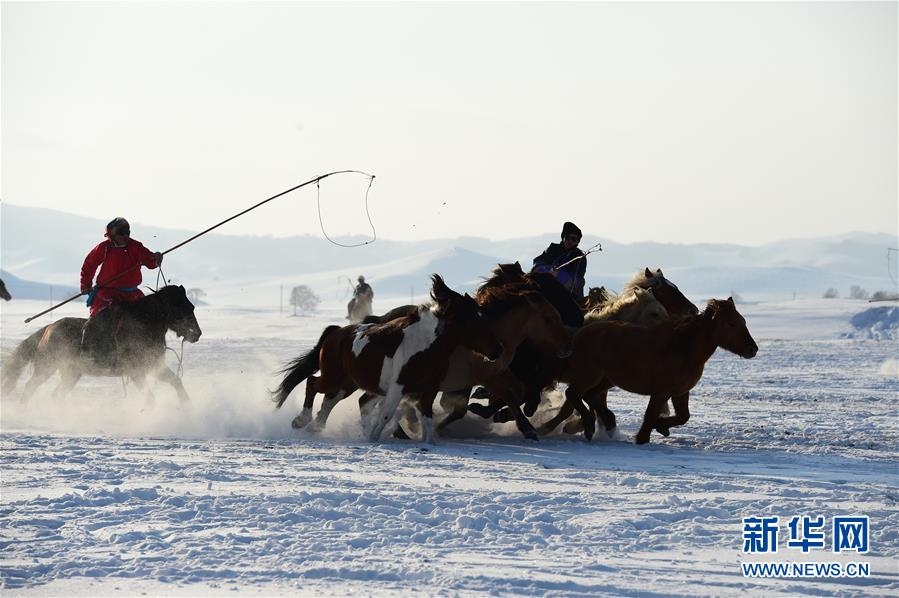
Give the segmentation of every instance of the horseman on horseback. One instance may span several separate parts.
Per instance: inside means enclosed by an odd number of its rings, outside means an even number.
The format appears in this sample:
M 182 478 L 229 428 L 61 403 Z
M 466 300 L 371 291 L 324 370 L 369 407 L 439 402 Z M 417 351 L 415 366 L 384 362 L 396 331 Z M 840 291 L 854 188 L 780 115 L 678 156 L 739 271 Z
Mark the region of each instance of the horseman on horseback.
M 136 240 L 130 238 L 130 225 L 124 218 L 118 217 L 107 223 L 105 236 L 107 240 L 100 243 L 89 252 L 82 265 L 80 281 L 81 292 L 88 294 L 87 304 L 90 309 L 90 317 L 83 328 L 81 353 L 101 365 L 110 365 L 114 359 L 113 350 L 116 322 L 113 309 L 108 309 L 117 301 L 133 302 L 145 296 L 138 287 L 142 280 L 140 265 L 152 269 L 161 265 L 163 255 L 158 252 L 152 252 Z M 94 275 L 98 267 L 97 283 L 93 285 Z
M 359 322 L 365 317 L 371 315 L 371 304 L 373 300 L 373 289 L 365 280 L 364 275 L 359 275 L 357 279 L 358 283 L 354 288 L 353 296 L 348 304 L 348 313 L 346 318 L 352 322 Z
M 543 272 L 553 274 L 559 283 L 563 285 L 575 299 L 582 301 L 584 296 L 585 276 L 587 262 L 585 253 L 577 247 L 582 237 L 582 231 L 572 222 L 565 222 L 561 235 L 562 243 L 551 243 L 544 252 L 533 260 L 532 272 Z

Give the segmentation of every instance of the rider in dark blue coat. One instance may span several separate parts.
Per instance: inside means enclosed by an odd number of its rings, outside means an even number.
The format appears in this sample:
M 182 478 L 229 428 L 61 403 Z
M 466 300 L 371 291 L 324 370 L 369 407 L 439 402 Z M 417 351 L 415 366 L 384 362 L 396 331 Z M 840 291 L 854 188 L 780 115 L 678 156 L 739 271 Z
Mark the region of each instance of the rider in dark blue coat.
M 572 222 L 564 222 L 560 243 L 553 243 L 539 256 L 533 259 L 532 272 L 545 272 L 552 273 L 561 284 L 567 288 L 575 299 L 583 299 L 583 294 L 587 261 L 584 252 L 577 247 L 582 237 L 582 231 Z M 577 257 L 581 258 L 563 267 L 562 265 Z

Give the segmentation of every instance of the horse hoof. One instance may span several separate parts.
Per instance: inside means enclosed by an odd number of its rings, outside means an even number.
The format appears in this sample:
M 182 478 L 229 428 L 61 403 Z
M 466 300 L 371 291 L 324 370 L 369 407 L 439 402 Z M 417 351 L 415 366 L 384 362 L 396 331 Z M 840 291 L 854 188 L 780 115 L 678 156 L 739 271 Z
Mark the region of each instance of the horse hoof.
M 648 444 L 650 440 L 648 435 L 645 436 L 639 435 L 635 438 L 635 444 L 641 445 L 644 444 Z
M 493 418 L 493 422 L 498 423 L 505 423 L 514 420 L 514 417 L 508 409 L 503 409 L 494 414 Z
M 523 433 L 526 439 L 534 441 L 539 441 L 539 437 L 536 431 L 534 430 L 530 430 L 532 431 L 525 432 Z
M 668 428 L 656 428 L 656 432 L 657 431 L 665 437 L 669 437 L 670 435 L 670 429 Z

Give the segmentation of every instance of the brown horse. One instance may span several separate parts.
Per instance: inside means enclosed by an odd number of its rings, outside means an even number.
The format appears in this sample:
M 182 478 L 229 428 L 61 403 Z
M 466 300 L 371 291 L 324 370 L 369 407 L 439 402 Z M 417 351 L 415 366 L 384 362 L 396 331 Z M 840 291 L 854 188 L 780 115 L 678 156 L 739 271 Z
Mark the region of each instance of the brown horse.
M 200 339 L 201 331 L 194 314 L 194 305 L 188 300 L 183 286 L 167 286 L 132 303 L 119 303 L 93 317 L 117 317 L 117 331 L 114 338 L 116 349 L 116 363 L 109 366 L 100 366 L 81 353 L 80 346 L 85 318 L 63 318 L 43 327 L 19 344 L 3 369 L 3 392 L 12 392 L 26 364 L 33 362 L 34 370 L 23 391 L 23 400 L 27 400 L 43 383 L 59 370 L 61 381 L 55 392 L 59 396 L 64 396 L 73 388 L 82 375 L 130 377 L 144 394 L 150 395 L 146 380 L 150 373 L 173 386 L 182 400 L 187 400 L 188 396 L 179 378 L 165 365 L 166 331 L 172 330 L 192 344 Z
M 503 402 L 510 410 L 519 429 L 526 438 L 537 440 L 537 433 L 520 409 L 524 387 L 508 369 L 519 345 L 526 339 L 539 349 L 560 357 L 570 354 L 570 336 L 557 312 L 542 294 L 531 290 L 511 289 L 507 287 L 496 287 L 479 294 L 479 303 L 496 337 L 503 343 L 503 352 L 496 362 L 489 363 L 470 351 L 459 349 L 450 356 L 450 364 L 445 377 L 440 383 L 439 390 L 443 392 L 440 404 L 451 411 L 437 428 L 442 430 L 450 423 L 464 416 L 467 410 L 469 394 L 473 385 L 481 385 L 491 390 L 495 398 Z M 435 395 L 419 395 L 417 401 L 423 439 L 432 442 L 433 410 Z M 365 404 L 360 398 L 360 407 Z
M 384 324 L 333 326 L 326 329 L 313 349 L 286 366 L 281 372 L 287 374 L 272 397 L 278 407 L 282 405 L 294 387 L 320 369 L 320 376 L 316 381 L 314 390 L 326 394 L 322 408 L 327 415 L 337 402 L 358 388 L 384 398 L 368 431 L 369 439 L 377 441 L 386 427 L 395 423 L 397 407 L 404 394 L 422 394 L 435 393 L 448 368 L 449 356 L 460 345 L 477 352 L 492 360 L 500 355 L 503 348 L 492 332 L 474 300 L 467 295 L 463 296 L 448 288 L 441 277 L 434 274 L 431 294 L 435 304 L 421 306 L 417 313 L 398 318 Z
M 579 330 L 573 340 L 574 350 L 567 362 L 561 379 L 569 384 L 560 422 L 584 399 L 600 416 L 607 429 L 615 428 L 614 417 L 606 406 L 606 392 L 614 385 L 630 392 L 651 396 L 642 425 L 635 438 L 638 445 L 649 442 L 651 431 L 655 429 L 667 436 L 671 427 L 682 425 L 689 420 L 689 392 L 701 378 L 705 364 L 719 346 L 744 358 L 752 358 L 758 353 L 758 347 L 747 328 L 745 320 L 738 312 L 731 297 L 725 300 L 710 300 L 705 310 L 699 315 L 666 321 L 651 327 L 643 327 L 620 322 L 600 322 Z M 658 417 L 662 406 L 670 397 L 673 401 L 676 414 L 672 417 Z M 585 437 L 590 438 L 593 433 L 592 416 L 584 421 Z

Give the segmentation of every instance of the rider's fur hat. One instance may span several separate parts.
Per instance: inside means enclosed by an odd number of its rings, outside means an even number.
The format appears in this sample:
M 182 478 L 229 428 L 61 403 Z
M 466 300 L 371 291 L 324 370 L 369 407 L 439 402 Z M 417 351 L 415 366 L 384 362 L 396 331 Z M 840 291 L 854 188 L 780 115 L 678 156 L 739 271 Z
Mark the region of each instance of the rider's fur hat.
M 574 223 L 570 222 L 564 222 L 561 237 L 564 238 L 569 235 L 577 235 L 578 237 L 582 237 L 582 233 L 581 229 L 577 227 Z
M 130 225 L 126 219 L 122 217 L 116 217 L 107 224 L 105 236 L 110 238 L 114 233 L 123 234 L 130 234 Z

